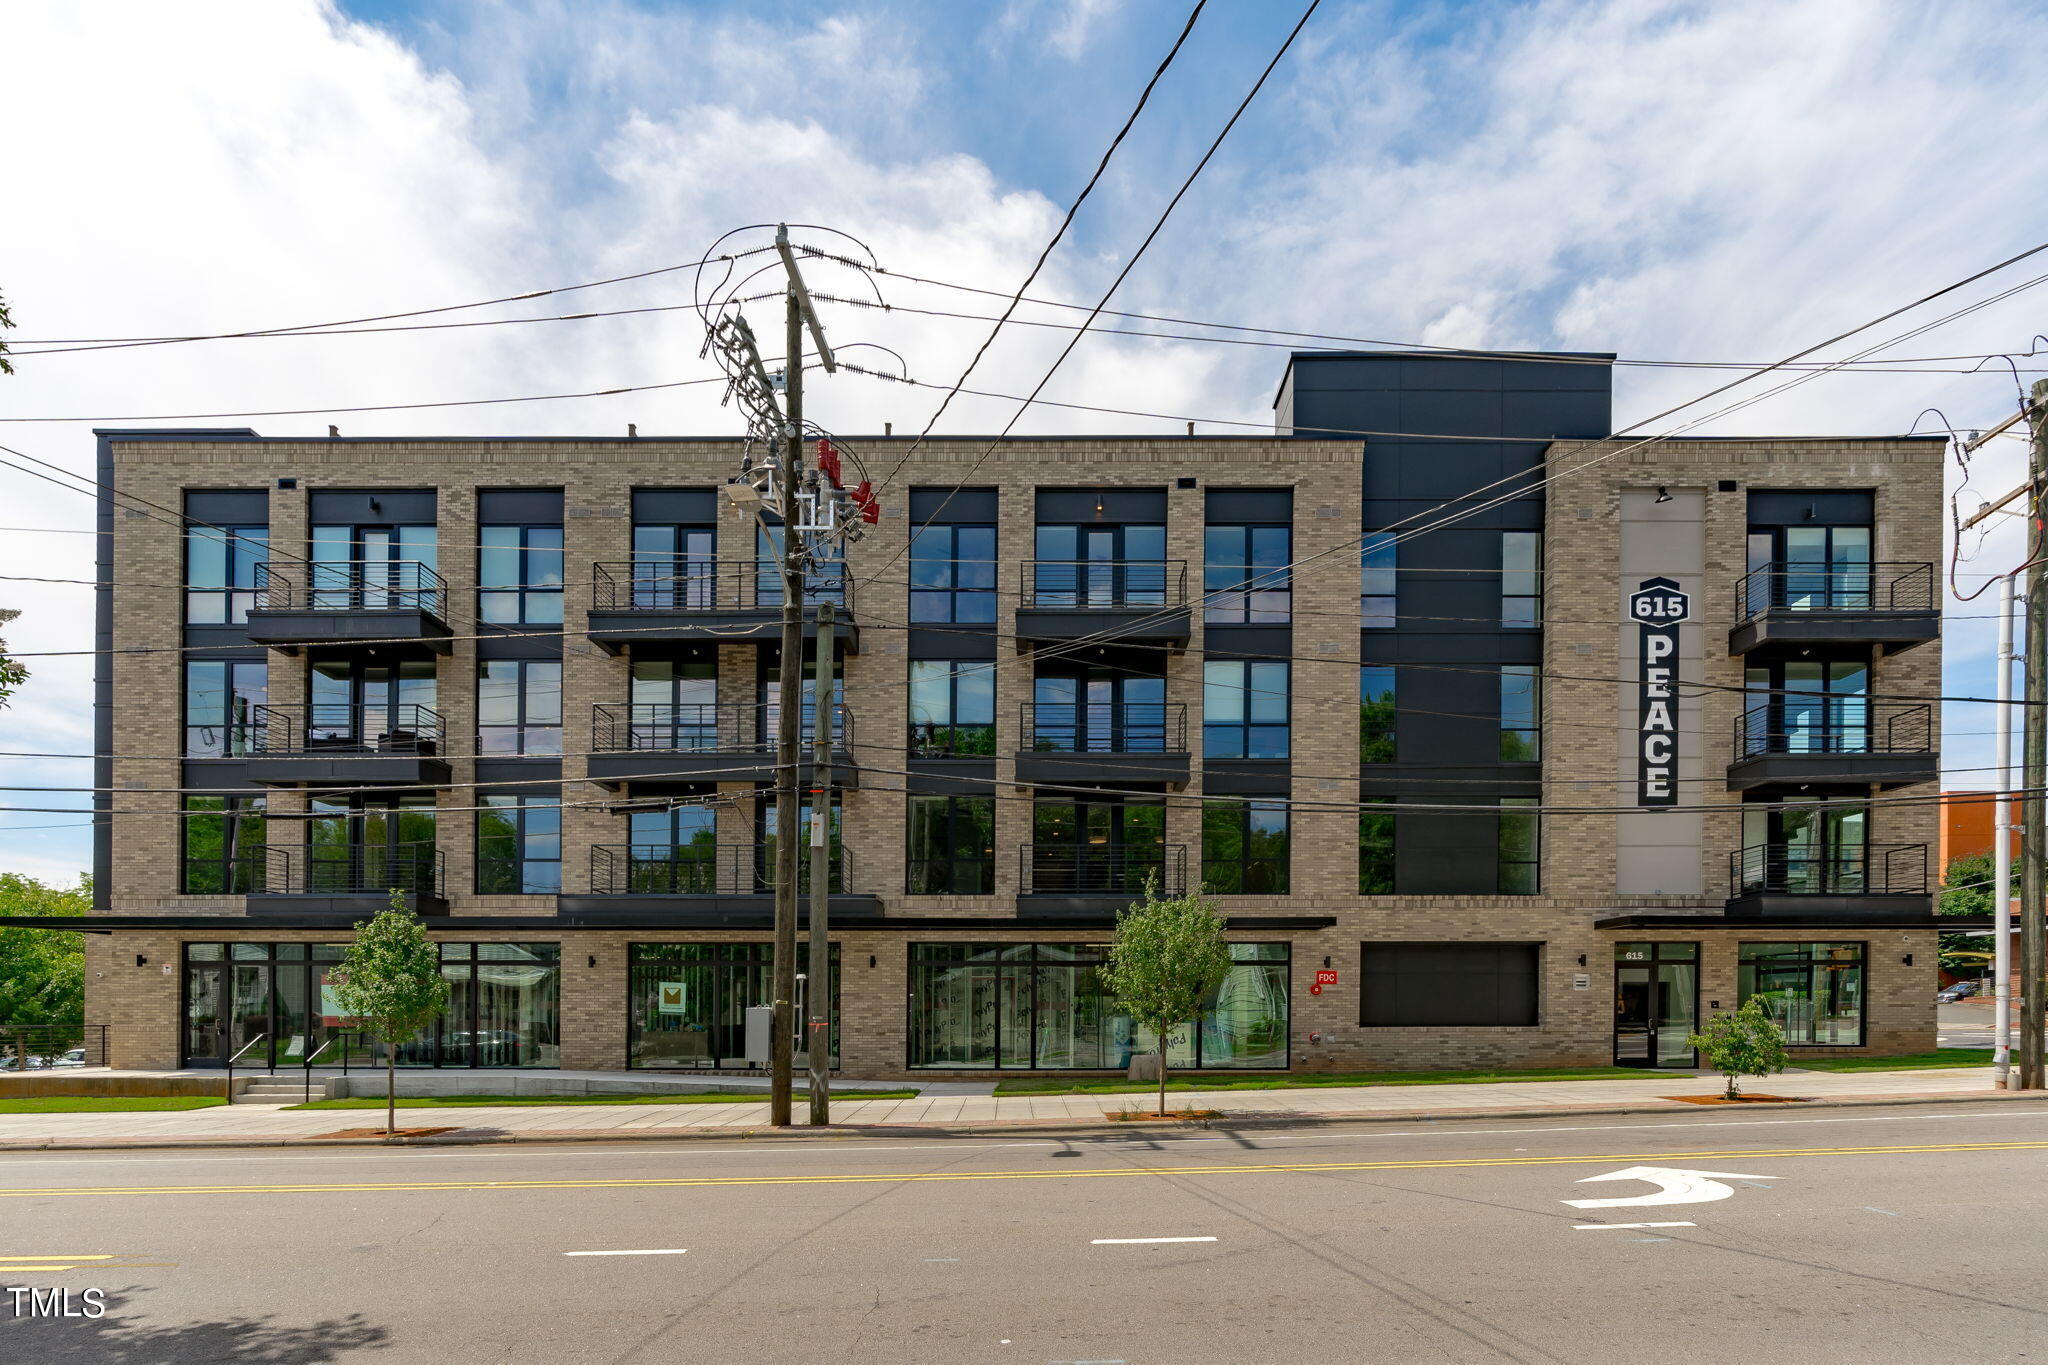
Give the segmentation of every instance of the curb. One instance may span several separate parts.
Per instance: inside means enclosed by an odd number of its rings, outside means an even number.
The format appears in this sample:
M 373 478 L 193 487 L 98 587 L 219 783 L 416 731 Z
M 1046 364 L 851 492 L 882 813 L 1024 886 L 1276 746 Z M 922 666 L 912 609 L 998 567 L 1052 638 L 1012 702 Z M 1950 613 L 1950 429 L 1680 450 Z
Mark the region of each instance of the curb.
M 767 1143 L 826 1142 L 854 1139 L 919 1137 L 940 1139 L 1000 1136 L 1058 1138 L 1094 1138 L 1189 1132 L 1378 1124 L 1403 1124 L 1536 1118 L 1711 1114 L 1717 1111 L 1703 1106 L 1662 1107 L 1636 1104 L 1568 1107 L 1300 1113 L 1256 1111 L 1220 1119 L 1075 1122 L 1056 1120 L 997 1120 L 956 1124 L 839 1125 L 814 1133 L 806 1128 L 689 1128 L 600 1131 L 544 1130 L 528 1134 L 463 1132 L 424 1138 L 347 1138 L 295 1137 L 0 1141 L 0 1152 L 291 1149 L 553 1145 L 720 1141 L 747 1141 Z M 1971 1092 L 1798 1100 L 1803 1110 L 2048 1101 L 2048 1092 L 1988 1092 Z

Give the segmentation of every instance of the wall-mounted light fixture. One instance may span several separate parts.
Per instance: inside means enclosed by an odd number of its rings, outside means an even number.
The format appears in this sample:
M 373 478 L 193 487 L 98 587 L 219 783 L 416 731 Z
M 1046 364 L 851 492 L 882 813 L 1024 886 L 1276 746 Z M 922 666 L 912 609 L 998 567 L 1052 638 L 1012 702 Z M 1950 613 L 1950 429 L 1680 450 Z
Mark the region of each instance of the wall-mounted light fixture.
M 1332 961 L 1331 956 L 1326 954 L 1323 959 L 1323 965 L 1326 969 L 1332 965 Z
M 1577 964 L 1582 967 L 1589 965 L 1588 962 L 1588 956 L 1582 953 L 1577 956 Z
M 1913 954 L 1909 953 L 1903 956 L 1903 965 L 1909 966 L 1913 966 Z
M 135 958 L 135 965 L 139 967 L 147 965 L 148 959 L 146 955 L 138 953 Z
M 878 961 L 876 955 L 870 954 L 868 958 L 868 965 L 870 969 L 876 968 Z
M 588 967 L 595 969 L 598 964 L 596 956 L 594 955 L 587 955 L 587 959 Z
M 1656 496 L 1654 500 L 1655 504 L 1665 504 L 1673 501 L 1672 497 L 1665 486 L 1658 487 Z

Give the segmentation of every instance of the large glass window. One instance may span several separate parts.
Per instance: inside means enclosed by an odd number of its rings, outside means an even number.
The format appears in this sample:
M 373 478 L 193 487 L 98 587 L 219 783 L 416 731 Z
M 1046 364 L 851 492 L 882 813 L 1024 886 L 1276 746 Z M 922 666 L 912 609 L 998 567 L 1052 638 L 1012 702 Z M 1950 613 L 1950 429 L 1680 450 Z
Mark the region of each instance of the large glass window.
M 1768 607 L 1791 610 L 1868 610 L 1875 605 L 1871 529 L 1866 526 L 1805 525 L 1752 529 L 1749 535 L 1748 607 L 1752 612 Z
M 559 796 L 482 794 L 476 828 L 476 882 L 478 894 L 556 894 L 560 893 L 562 852 Z
M 1361 627 L 1367 629 L 1392 629 L 1398 625 L 1398 543 L 1395 533 L 1387 531 L 1367 533 L 1361 544 Z
M 1540 882 L 1540 818 L 1537 798 L 1503 798 L 1500 803 L 1497 839 L 1498 890 L 1502 894 L 1537 894 Z
M 518 624 L 560 624 L 563 620 L 564 568 L 563 528 L 559 525 L 486 525 L 479 527 L 479 566 L 480 620 L 491 623 Z
M 1860 1046 L 1864 1043 L 1865 943 L 1840 941 L 1804 943 L 1741 943 L 1739 953 L 1739 999 L 1760 998 L 1774 1021 L 1784 1030 L 1789 1046 Z
M 778 801 L 774 793 L 768 791 L 758 805 L 754 890 L 771 891 L 776 884 L 778 863 L 777 848 L 779 838 Z M 843 893 L 842 811 L 836 792 L 827 813 L 828 894 Z M 815 815 L 812 802 L 807 796 L 800 799 L 798 809 L 798 878 L 800 891 L 807 892 L 812 883 L 812 825 Z
M 715 527 L 671 524 L 636 524 L 633 529 L 632 554 L 633 591 L 631 605 L 637 608 L 704 610 L 714 605 L 716 575 Z
M 1360 703 L 1359 756 L 1361 764 L 1390 763 L 1396 760 L 1397 708 L 1397 672 L 1392 665 L 1363 665 L 1360 670 Z
M 265 745 L 257 724 L 257 711 L 267 700 L 267 665 L 261 661 L 194 660 L 187 660 L 184 671 L 185 757 L 241 757 Z
M 218 1066 L 232 1056 L 241 1067 L 337 1063 L 344 1049 L 356 1064 L 376 1068 L 386 1061 L 387 1045 L 365 1034 L 341 1012 L 328 983 L 347 947 L 338 943 L 235 943 L 185 944 L 183 1060 L 187 1066 Z M 436 1023 L 391 1051 L 401 1067 L 554 1067 L 559 1065 L 559 943 L 441 943 L 442 972 L 449 986 L 448 1008 Z
M 1036 527 L 1033 605 L 1050 608 L 1115 608 L 1166 605 L 1169 568 L 1164 561 L 1165 526 L 1157 524 L 1105 525 L 1046 524 Z
M 1291 619 L 1291 527 L 1284 525 L 1209 525 L 1205 531 L 1204 593 L 1206 621 L 1214 623 L 1285 623 Z
M 1868 697 L 1869 663 L 1863 660 L 1832 661 L 1788 660 L 1748 666 L 1745 681 L 1754 698 L 1743 714 L 1744 755 L 1768 753 L 1862 753 L 1894 747 L 1909 748 L 1926 740 L 1924 713 L 1894 711 L 1880 734 L 1874 734 Z
M 264 817 L 265 799 L 259 795 L 232 797 L 216 795 L 191 795 L 184 797 L 181 824 L 181 891 L 185 894 L 243 894 L 263 888 L 266 851 Z
M 1099 752 L 1122 753 L 1159 752 L 1186 747 L 1178 710 L 1169 719 L 1165 678 L 1111 666 L 1092 667 L 1065 660 L 1049 664 L 1034 680 L 1027 747 L 1041 752 Z
M 413 751 L 433 752 L 444 737 L 437 705 L 437 666 L 431 659 L 402 660 L 389 663 L 371 663 L 358 656 L 312 660 L 309 665 L 309 710 L 304 741 L 310 749 L 372 749 L 390 752 Z
M 1500 672 L 1500 759 L 1509 762 L 1533 762 L 1541 759 L 1540 670 L 1536 665 L 1503 665 Z
M 1034 894 L 1138 894 L 1151 881 L 1167 881 L 1164 799 L 1103 797 L 1037 801 L 1034 806 L 1029 891 Z
M 1289 757 L 1289 663 L 1281 660 L 1210 660 L 1204 662 L 1204 747 L 1206 759 Z
M 924 757 L 986 756 L 995 752 L 995 663 L 991 661 L 947 660 L 917 660 L 910 662 L 909 737 L 913 752 Z
M 628 747 L 637 750 L 664 750 L 682 752 L 709 752 L 719 747 L 715 646 L 687 651 L 673 658 L 635 658 L 631 665 L 631 716 Z
M 639 894 L 709 894 L 718 890 L 716 831 L 716 812 L 708 803 L 678 804 L 662 809 L 637 809 L 629 813 L 630 842 L 623 886 L 608 882 L 608 889 Z
M 338 610 L 445 609 L 434 574 L 437 567 L 438 528 L 430 524 L 388 525 L 321 524 L 311 527 L 312 564 L 305 569 L 311 580 L 309 602 L 314 608 Z
M 238 624 L 246 622 L 249 609 L 255 604 L 257 567 L 267 561 L 267 527 L 246 525 L 221 527 L 188 526 L 185 545 L 185 621 L 189 624 Z
M 1118 1011 L 1100 976 L 1108 951 L 1102 944 L 910 944 L 910 1067 L 924 1069 L 1126 1070 L 1133 1055 L 1155 1055 L 1157 1037 Z M 1289 945 L 1278 943 L 1231 944 L 1234 966 L 1206 1005 L 1199 1024 L 1169 1037 L 1168 1058 L 1173 1067 L 1286 1070 L 1289 1066 Z
M 946 894 L 983 895 L 993 892 L 995 804 L 993 797 L 910 796 L 908 814 L 908 893 L 915 895 Z
M 996 618 L 997 551 L 994 525 L 941 524 L 918 527 L 911 540 L 910 593 L 910 619 L 914 622 L 949 623 L 993 623 Z
M 1542 533 L 1535 531 L 1503 531 L 1501 535 L 1501 618 L 1503 626 L 1521 628 L 1541 627 L 1543 619 L 1543 584 Z
M 1869 880 L 1868 815 L 1867 808 L 1829 804 L 1821 796 L 1787 796 L 1781 804 L 1744 806 L 1742 814 L 1743 845 L 1738 872 L 1739 891 L 1796 894 L 1863 894 Z
M 703 943 L 681 944 L 635 943 L 629 947 L 629 1066 L 636 1068 L 744 1068 L 750 1065 L 745 1053 L 747 1009 L 772 1004 L 773 943 Z M 837 1065 L 841 987 L 840 944 L 830 944 L 832 1063 Z M 794 1045 L 799 1056 L 804 1052 L 807 1004 L 800 994 L 794 1012 Z M 800 947 L 799 969 L 808 968 Z M 799 981 L 800 993 L 809 985 Z
M 1395 812 L 1392 798 L 1378 797 L 1363 800 L 1359 814 L 1359 864 L 1358 889 L 1360 895 L 1383 895 L 1395 892 Z
M 821 545 L 822 555 L 813 559 L 806 569 L 803 584 L 804 600 L 808 605 L 827 600 L 843 607 L 845 600 L 845 566 L 842 548 L 830 540 Z M 782 555 L 783 528 L 778 525 L 773 527 L 757 526 L 756 569 L 756 601 L 759 606 L 779 606 L 783 599 Z
M 1202 882 L 1210 893 L 1223 895 L 1285 894 L 1289 888 L 1289 813 L 1285 801 L 1212 800 L 1204 804 L 1202 815 Z
M 397 889 L 416 894 L 440 894 L 440 864 L 436 843 L 436 798 L 425 793 L 393 797 L 311 797 L 307 819 L 304 875 L 298 886 L 308 892 L 354 894 Z
M 481 660 L 478 664 L 478 752 L 484 755 L 559 755 L 562 751 L 562 664 L 558 661 L 526 660 Z

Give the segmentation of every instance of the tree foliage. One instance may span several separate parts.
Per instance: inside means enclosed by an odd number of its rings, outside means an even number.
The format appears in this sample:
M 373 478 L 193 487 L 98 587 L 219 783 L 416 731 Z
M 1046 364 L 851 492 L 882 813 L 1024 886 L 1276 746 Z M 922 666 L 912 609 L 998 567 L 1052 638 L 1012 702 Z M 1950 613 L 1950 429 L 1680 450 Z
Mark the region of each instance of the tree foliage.
M 1710 1068 L 1722 1072 L 1726 1079 L 1725 1098 L 1732 1100 L 1739 1098 L 1739 1077 L 1781 1074 L 1787 1064 L 1784 1031 L 1769 1015 L 1760 997 L 1747 999 L 1733 1015 L 1723 1013 L 1710 1019 L 1703 1030 L 1688 1039 Z
M 27 668 L 21 662 L 6 655 L 6 642 L 0 639 L 0 708 L 4 708 L 15 690 L 25 683 L 29 675 Z M 21 613 L 16 609 L 0 609 L 0 625 L 14 620 Z M 0 356 L 0 365 L 4 365 L 4 356 Z
M 327 981 L 343 1013 L 387 1045 L 387 1133 L 395 1129 L 395 1061 L 397 1048 L 434 1022 L 447 1008 L 449 989 L 441 971 L 439 949 L 429 938 L 421 921 L 407 908 L 404 892 L 394 889 L 390 894 L 390 904 L 373 919 L 355 926 L 356 936 L 346 950 L 341 965 L 330 973 Z
M 82 934 L 63 930 L 0 928 L 0 1027 L 46 1027 L 82 1037 L 84 1013 L 84 954 Z M 0 916 L 58 917 L 84 915 L 92 903 L 91 878 L 82 876 L 76 886 L 68 888 L 47 885 L 21 874 L 0 873 Z
M 1955 858 L 1946 867 L 1936 913 L 1945 916 L 1991 917 L 1995 912 L 1995 861 L 1990 852 Z M 1988 971 L 1995 945 L 1992 935 L 1945 934 L 1941 936 L 1941 966 L 1954 974 L 1975 976 Z M 2011 887 L 2016 895 L 2020 884 L 2020 860 L 2015 857 L 2011 869 Z
M 14 374 L 12 363 L 8 358 L 8 348 L 4 338 L 0 338 L 0 374 Z M 0 332 L 14 326 L 9 307 L 4 296 L 0 296 Z
M 1119 1006 L 1139 1025 L 1154 1030 L 1159 1050 L 1159 1109 L 1165 1111 L 1168 1039 L 1173 1030 L 1199 1019 L 1207 1003 L 1229 974 L 1233 960 L 1225 937 L 1225 922 L 1210 902 L 1198 893 L 1175 898 L 1159 898 L 1155 884 L 1148 883 L 1142 899 L 1121 913 L 1101 978 Z

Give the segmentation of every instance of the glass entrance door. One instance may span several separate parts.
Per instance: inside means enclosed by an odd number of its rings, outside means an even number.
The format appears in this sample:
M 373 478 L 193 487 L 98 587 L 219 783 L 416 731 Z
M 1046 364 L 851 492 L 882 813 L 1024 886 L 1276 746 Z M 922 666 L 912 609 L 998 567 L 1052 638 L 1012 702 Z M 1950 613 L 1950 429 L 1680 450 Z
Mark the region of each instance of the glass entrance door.
M 1689 1068 L 1697 1063 L 1688 1038 L 1697 1028 L 1698 990 L 1698 945 L 1694 943 L 1622 943 L 1616 947 L 1614 1058 L 1616 1066 Z

